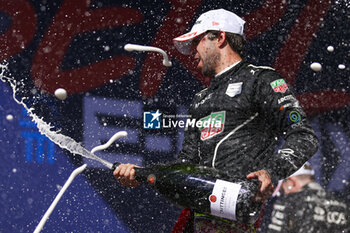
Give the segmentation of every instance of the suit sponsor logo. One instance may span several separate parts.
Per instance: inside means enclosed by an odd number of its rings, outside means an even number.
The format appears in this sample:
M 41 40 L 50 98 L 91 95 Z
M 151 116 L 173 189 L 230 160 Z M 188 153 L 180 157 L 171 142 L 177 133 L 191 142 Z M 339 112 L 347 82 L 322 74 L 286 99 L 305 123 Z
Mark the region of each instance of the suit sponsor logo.
M 279 99 L 278 100 L 278 104 L 280 104 L 286 101 L 293 100 L 293 101 L 297 99 L 292 95 L 288 95 L 283 97 Z
M 347 222 L 345 215 L 343 212 L 333 211 L 332 212 L 328 212 L 327 215 L 327 222 L 333 224 L 341 225 L 345 225 Z
M 288 88 L 288 87 L 284 79 L 280 79 L 276 80 L 270 83 L 271 86 L 275 93 L 276 92 L 285 93 Z
M 220 111 L 222 112 L 216 112 L 212 113 L 208 116 L 202 118 L 198 121 L 203 122 L 203 123 L 201 127 L 199 127 L 199 129 L 201 132 L 201 140 L 206 140 L 211 138 L 218 134 L 219 134 L 224 131 L 225 117 L 225 111 Z M 205 124 L 207 122 L 210 124 Z
M 301 120 L 301 116 L 299 112 L 297 111 L 290 111 L 289 114 L 289 121 L 294 124 L 297 123 L 299 123 Z
M 226 90 L 225 94 L 231 97 L 233 97 L 241 93 L 242 87 L 243 82 L 238 82 L 240 83 L 236 83 L 228 84 L 228 86 Z
M 211 93 L 209 94 L 199 102 L 194 105 L 194 108 L 198 108 L 199 106 L 203 104 L 210 99 L 211 99 L 211 98 L 213 94 L 214 93 Z

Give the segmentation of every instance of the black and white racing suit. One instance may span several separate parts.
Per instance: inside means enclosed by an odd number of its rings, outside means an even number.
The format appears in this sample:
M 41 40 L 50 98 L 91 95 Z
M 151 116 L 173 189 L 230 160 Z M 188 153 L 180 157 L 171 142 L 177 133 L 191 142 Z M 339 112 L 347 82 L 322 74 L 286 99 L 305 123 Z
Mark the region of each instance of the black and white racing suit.
M 182 151 L 179 155 L 179 159 L 185 161 L 212 167 L 244 178 L 251 172 L 263 169 L 268 170 L 273 182 L 289 176 L 306 162 L 317 150 L 318 141 L 312 128 L 308 123 L 305 114 L 285 80 L 273 69 L 269 67 L 255 66 L 242 61 L 233 67 L 212 79 L 209 87 L 196 94 L 188 112 L 192 120 L 196 120 L 196 126 L 190 125 L 186 128 Z M 280 138 L 284 139 L 283 145 L 276 151 Z
M 271 221 L 267 229 L 267 233 L 344 233 L 349 232 L 349 211 L 347 205 L 344 201 L 340 200 L 333 195 L 326 192 L 317 182 L 311 182 L 303 187 L 299 192 L 286 195 L 283 195 L 277 199 L 273 206 Z

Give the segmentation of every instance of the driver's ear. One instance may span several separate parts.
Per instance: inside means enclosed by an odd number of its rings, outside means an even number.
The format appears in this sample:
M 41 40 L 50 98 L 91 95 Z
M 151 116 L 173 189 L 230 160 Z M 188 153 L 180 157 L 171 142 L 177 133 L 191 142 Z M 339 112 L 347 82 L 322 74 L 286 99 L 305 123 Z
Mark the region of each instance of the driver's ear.
M 224 31 L 220 31 L 217 37 L 217 39 L 219 46 L 220 47 L 224 46 L 227 42 L 226 41 L 226 33 Z

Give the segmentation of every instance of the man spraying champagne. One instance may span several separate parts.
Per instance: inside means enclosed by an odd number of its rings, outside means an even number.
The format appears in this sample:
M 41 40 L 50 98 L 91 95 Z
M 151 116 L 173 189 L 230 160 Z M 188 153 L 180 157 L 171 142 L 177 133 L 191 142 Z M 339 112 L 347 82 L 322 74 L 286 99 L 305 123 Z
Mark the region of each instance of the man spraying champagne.
M 274 183 L 289 176 L 305 163 L 317 150 L 318 141 L 313 130 L 307 121 L 306 115 L 300 106 L 290 87 L 282 76 L 271 67 L 253 65 L 244 60 L 244 27 L 245 21 L 232 12 L 222 9 L 207 11 L 198 18 L 190 32 L 173 39 L 175 47 L 183 54 L 193 56 L 197 64 L 197 68 L 206 76 L 212 77 L 209 87 L 196 94 L 188 112 L 193 119 L 200 120 L 219 116 L 223 126 L 219 128 L 204 128 L 188 127 L 185 132 L 182 150 L 178 156 L 178 161 L 208 166 L 246 179 L 258 179 L 261 183 L 260 188 L 254 201 L 265 201 L 272 193 Z M 234 221 L 229 221 L 192 211 L 194 216 L 190 226 L 183 228 L 195 232 L 203 232 L 204 227 L 209 232 L 242 232 L 253 226 L 245 226 Z M 114 175 L 122 184 L 135 187 L 139 184 L 135 179 L 135 165 L 129 164 L 122 164 L 114 171 Z M 276 150 L 280 137 L 285 140 L 282 146 Z

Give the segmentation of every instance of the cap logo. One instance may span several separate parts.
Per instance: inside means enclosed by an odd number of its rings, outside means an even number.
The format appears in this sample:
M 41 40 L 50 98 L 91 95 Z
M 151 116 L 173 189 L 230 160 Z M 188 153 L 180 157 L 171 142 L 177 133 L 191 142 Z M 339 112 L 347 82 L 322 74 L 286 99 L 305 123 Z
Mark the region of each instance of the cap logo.
M 212 21 L 212 26 L 218 26 L 220 24 L 218 22 L 214 21 Z
M 185 38 L 194 36 L 198 33 L 196 32 L 192 32 L 194 33 L 185 34 L 179 37 L 180 38 Z

